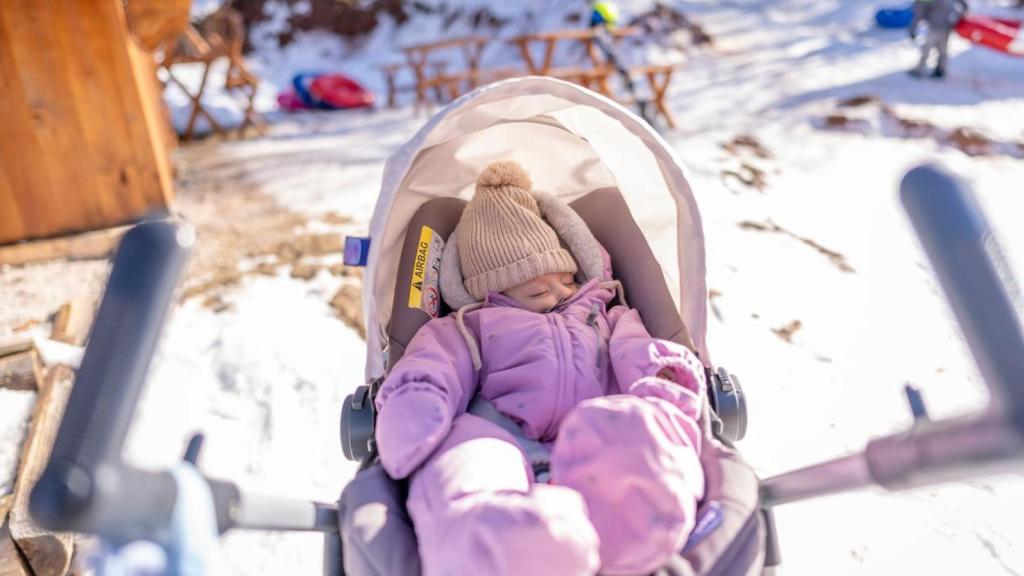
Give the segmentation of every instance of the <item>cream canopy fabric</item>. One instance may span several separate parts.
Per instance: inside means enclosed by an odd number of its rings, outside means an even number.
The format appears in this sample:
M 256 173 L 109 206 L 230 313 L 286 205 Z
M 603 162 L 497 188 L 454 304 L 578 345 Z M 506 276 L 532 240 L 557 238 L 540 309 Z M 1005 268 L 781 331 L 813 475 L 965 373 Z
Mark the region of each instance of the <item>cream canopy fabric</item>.
M 493 160 L 515 160 L 526 168 L 534 182 L 534 189 L 548 192 L 567 202 L 598 188 L 617 185 L 661 265 L 678 308 L 703 358 L 707 360 L 705 259 L 702 223 L 685 169 L 666 142 L 642 120 L 617 103 L 577 85 L 547 77 L 524 77 L 494 83 L 470 92 L 441 110 L 407 143 L 391 156 L 385 166 L 382 188 L 371 221 L 369 262 L 364 281 L 363 306 L 367 329 L 367 382 L 384 375 L 387 339 L 384 330 L 390 317 L 402 240 L 412 216 L 422 204 L 437 197 L 471 198 L 478 173 Z

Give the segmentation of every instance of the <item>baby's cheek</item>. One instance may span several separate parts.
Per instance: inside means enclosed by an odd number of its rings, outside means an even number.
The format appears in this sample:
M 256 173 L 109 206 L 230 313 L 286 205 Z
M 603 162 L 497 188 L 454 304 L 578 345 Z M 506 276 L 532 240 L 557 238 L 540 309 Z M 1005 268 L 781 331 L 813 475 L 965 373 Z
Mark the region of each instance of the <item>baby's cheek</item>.
M 546 298 L 540 301 L 535 301 L 532 303 L 527 305 L 532 311 L 537 312 L 544 312 L 552 309 L 558 304 L 558 300 L 554 298 Z

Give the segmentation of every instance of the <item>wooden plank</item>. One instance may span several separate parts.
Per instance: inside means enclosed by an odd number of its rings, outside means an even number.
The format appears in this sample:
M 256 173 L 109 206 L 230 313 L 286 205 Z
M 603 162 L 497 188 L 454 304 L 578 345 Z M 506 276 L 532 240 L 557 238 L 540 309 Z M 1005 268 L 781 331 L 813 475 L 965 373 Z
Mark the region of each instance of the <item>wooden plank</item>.
M 191 0 L 132 0 L 126 3 L 126 14 L 129 30 L 145 50 L 152 52 L 165 42 L 174 40 L 178 35 L 182 33 L 189 22 L 190 14 Z
M 147 122 L 158 135 L 159 141 L 155 146 L 157 163 L 161 176 L 161 183 L 164 187 L 165 203 L 169 205 L 173 201 L 174 186 L 173 188 L 174 172 L 171 160 L 171 152 L 178 146 L 177 135 L 172 122 L 169 109 L 163 98 L 164 87 L 158 76 L 158 65 L 153 54 L 139 49 L 133 49 L 133 58 L 140 84 L 145 92 L 143 99 L 145 117 Z
M 12 48 L 19 75 L 32 108 L 32 126 L 40 145 L 44 167 L 52 177 L 51 187 L 35 190 L 37 196 L 46 198 L 49 208 L 43 218 L 32 223 L 33 230 L 51 227 L 57 230 L 71 230 L 76 222 L 92 222 L 94 218 L 90 201 L 98 192 L 95 179 L 89 169 L 89 152 L 81 133 L 79 121 L 70 92 L 66 52 L 60 45 L 63 30 L 57 25 L 60 2 L 37 3 L 30 0 L 13 0 L 10 4 L 22 22 L 14 28 L 17 34 Z
M 144 84 L 149 78 L 140 78 L 140 67 L 145 64 L 139 60 L 152 57 L 147 54 L 143 57 L 141 49 L 128 34 L 126 20 L 123 9 L 123 2 L 111 1 L 100 3 L 105 17 L 111 20 L 121 41 L 111 44 L 114 61 L 113 67 L 122 105 L 132 112 L 129 139 L 137 169 L 133 181 L 134 189 L 141 194 L 146 207 L 161 207 L 164 214 L 168 212 L 167 207 L 171 199 L 172 181 L 169 164 L 154 122 L 156 117 L 152 112 L 159 103 L 148 101 Z M 89 0 L 77 0 L 88 5 L 96 4 Z M 162 164 L 157 158 L 164 156 Z
M 6 337 L 0 337 L 0 357 L 11 354 L 15 354 L 26 351 L 31 350 L 33 346 L 33 342 L 31 338 L 14 336 Z
M 26 24 L 20 21 L 15 9 L 20 7 L 16 2 L 0 2 L 0 108 L 3 112 L 4 120 L 0 133 L 0 215 L 0 244 L 31 235 L 37 222 L 44 221 L 52 207 L 50 197 L 42 192 L 53 187 L 52 176 L 45 168 L 44 153 L 32 124 L 34 114 L 19 72 L 20 63 L 15 56 L 15 45 L 22 36 L 15 33 Z
M 41 165 L 34 165 L 27 173 L 28 179 L 44 173 L 49 181 L 43 186 L 35 186 L 28 199 L 22 198 L 19 203 L 32 202 L 45 208 L 26 221 L 28 235 L 35 235 L 44 230 L 60 231 L 70 229 L 74 222 L 88 222 L 89 218 L 86 208 L 95 194 L 94 183 L 82 158 L 89 153 L 80 137 L 72 101 L 68 94 L 67 73 L 62 51 L 54 48 L 61 31 L 54 25 L 56 2 L 37 3 L 30 0 L 12 0 L 1 3 L 9 25 L 5 30 L 9 35 L 9 46 L 15 65 L 14 71 L 23 91 L 22 96 L 30 106 L 28 130 L 37 142 L 37 154 Z M 77 201 L 61 202 L 62 195 L 78 195 Z M 5 236 L 0 242 L 9 241 Z
M 78 346 L 84 346 L 90 330 L 95 312 L 92 300 L 87 298 L 77 298 L 62 305 L 55 316 L 50 339 Z
M 56 238 L 29 241 L 0 247 L 0 264 L 18 265 L 59 259 L 76 260 L 99 259 L 106 258 L 112 255 L 124 234 L 132 226 L 122 226 Z
M 32 576 L 32 574 L 14 543 L 6 522 L 0 521 L 0 555 L 0 576 Z
M 0 387 L 15 390 L 38 390 L 38 384 L 41 379 L 41 367 L 38 355 L 34 349 L 19 353 L 0 357 Z
M 0 230 L 4 230 L 12 237 L 18 237 L 24 233 L 24 224 L 21 212 L 15 196 L 16 185 L 12 181 L 12 176 L 6 167 L 6 163 L 0 162 Z M 4 83 L 0 78 L 0 108 L 4 107 L 4 101 L 8 99 L 3 96 L 6 90 Z M 14 143 L 15 139 L 6 134 L 0 137 L 0 141 L 10 138 L 9 145 Z M 0 77 L 3 77 L 3 59 L 0 55 Z M 0 144 L 0 155 L 6 154 L 4 145 Z M 5 49 L 0 45 L 0 54 Z M 0 29 L 0 35 L 2 35 L 2 29 Z
M 12 504 L 13 495 L 8 493 L 0 496 L 0 525 L 4 525 L 6 528 L 6 522 L 7 516 Z
M 128 179 L 127 174 L 122 176 L 120 168 L 131 157 L 124 143 L 128 133 L 127 122 L 130 112 L 118 99 L 113 82 L 110 78 L 111 61 L 97 45 L 96 39 L 100 38 L 100 47 L 114 41 L 114 36 L 103 22 L 94 17 L 95 10 L 84 10 L 80 3 L 66 0 L 58 4 L 53 25 L 65 31 L 59 38 L 59 53 L 64 54 L 69 72 L 69 97 L 80 119 L 80 130 L 91 169 L 90 177 L 94 180 L 93 196 L 88 199 L 96 221 L 115 222 L 123 221 L 123 214 L 144 209 L 136 191 L 122 189 Z M 112 110 L 112 105 L 124 108 L 124 112 Z
M 13 494 L 8 493 L 0 496 L 0 524 L 5 524 L 6 522 L 7 513 L 9 512 L 12 502 Z
M 71 533 L 51 533 L 34 524 L 28 512 L 28 503 L 31 490 L 41 474 L 48 460 L 72 386 L 73 372 L 65 367 L 58 366 L 50 370 L 41 388 L 31 425 L 24 447 L 14 491 L 13 505 L 9 514 L 9 527 L 13 539 L 36 576 L 63 576 L 69 568 L 73 547 L 73 539 Z
M 79 0 L 64 0 L 55 14 L 59 21 L 53 24 L 65 30 L 59 41 L 63 44 L 61 53 L 68 54 L 68 65 L 74 71 L 70 85 L 74 101 L 81 105 L 81 131 L 92 155 L 93 176 L 96 186 L 93 202 L 109 218 L 115 219 L 126 214 L 140 214 L 146 210 L 145 187 L 151 185 L 140 176 L 143 162 L 134 149 L 132 132 L 142 124 L 136 104 L 124 98 L 130 92 L 121 82 L 132 82 L 131 76 L 123 80 L 116 67 L 125 65 L 117 56 L 124 31 L 118 29 L 118 22 L 107 0 L 90 2 Z

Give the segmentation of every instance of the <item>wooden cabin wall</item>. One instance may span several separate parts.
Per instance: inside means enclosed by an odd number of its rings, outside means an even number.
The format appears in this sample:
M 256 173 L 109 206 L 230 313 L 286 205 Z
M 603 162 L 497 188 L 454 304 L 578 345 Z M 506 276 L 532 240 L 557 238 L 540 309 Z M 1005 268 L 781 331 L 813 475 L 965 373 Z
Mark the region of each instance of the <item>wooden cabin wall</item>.
M 0 5 L 0 244 L 122 224 L 152 213 L 167 213 L 172 196 L 172 179 L 165 135 L 166 124 L 152 58 L 128 33 L 121 0 L 1 0 Z

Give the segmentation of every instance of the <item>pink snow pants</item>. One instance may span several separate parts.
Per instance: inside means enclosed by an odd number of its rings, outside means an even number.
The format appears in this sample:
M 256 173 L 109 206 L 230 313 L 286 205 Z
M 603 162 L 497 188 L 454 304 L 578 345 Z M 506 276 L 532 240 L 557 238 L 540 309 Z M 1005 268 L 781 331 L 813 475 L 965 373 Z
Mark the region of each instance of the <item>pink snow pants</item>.
M 448 438 L 411 478 L 407 506 L 416 530 L 424 576 L 487 575 L 566 576 L 604 574 L 648 574 L 665 564 L 683 545 L 693 527 L 697 501 L 703 495 L 704 479 L 698 456 L 700 433 L 695 412 L 687 413 L 657 394 L 647 397 L 619 394 L 585 401 L 569 412 L 551 449 L 551 484 L 534 483 L 533 472 L 514 437 L 497 425 L 468 413 L 456 418 Z

